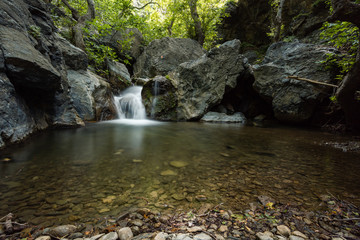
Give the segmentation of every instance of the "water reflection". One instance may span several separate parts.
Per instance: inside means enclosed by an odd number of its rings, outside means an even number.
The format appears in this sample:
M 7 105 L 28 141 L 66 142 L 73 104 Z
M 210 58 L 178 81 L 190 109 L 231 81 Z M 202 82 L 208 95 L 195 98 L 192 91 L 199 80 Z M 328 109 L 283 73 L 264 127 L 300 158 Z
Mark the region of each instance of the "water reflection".
M 132 206 L 144 206 L 164 211 L 168 209 L 163 207 L 192 209 L 198 207 L 204 202 L 197 200 L 200 195 L 205 197 L 205 201 L 215 204 L 223 202 L 226 207 L 233 209 L 243 209 L 259 195 L 268 195 L 281 202 L 296 204 L 307 209 L 317 208 L 319 195 L 329 192 L 359 205 L 360 181 L 357 175 L 360 169 L 360 156 L 355 153 L 346 153 L 318 144 L 323 141 L 345 141 L 345 138 L 324 133 L 286 128 L 253 128 L 234 124 L 166 123 L 138 120 L 138 122 L 120 120 L 94 124 L 78 129 L 56 130 L 41 134 L 22 146 L 7 154 L 14 161 L 0 164 L 0 215 L 4 215 L 11 211 L 34 223 L 65 223 L 74 218 L 80 220 L 112 214 L 114 215 Z

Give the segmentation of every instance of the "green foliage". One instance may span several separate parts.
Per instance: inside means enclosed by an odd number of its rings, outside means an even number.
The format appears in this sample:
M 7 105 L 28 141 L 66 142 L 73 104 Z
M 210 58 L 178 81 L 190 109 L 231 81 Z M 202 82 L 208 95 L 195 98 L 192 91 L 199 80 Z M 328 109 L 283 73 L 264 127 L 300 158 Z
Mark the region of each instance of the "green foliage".
M 359 29 L 351 23 L 347 22 L 343 22 L 329 23 L 324 23 L 320 37 L 324 40 L 329 44 L 337 48 L 341 54 L 329 53 L 325 62 L 327 68 L 331 68 L 335 67 L 339 69 L 339 74 L 336 78 L 339 80 L 342 80 L 344 76 L 348 73 L 353 66 L 356 60 L 356 55 L 359 44 L 358 35 L 359 37 Z
M 33 37 L 37 39 L 38 38 L 41 36 L 41 31 L 40 27 L 39 27 L 35 25 L 30 25 L 29 29 L 28 30 L 29 34 L 33 36 Z

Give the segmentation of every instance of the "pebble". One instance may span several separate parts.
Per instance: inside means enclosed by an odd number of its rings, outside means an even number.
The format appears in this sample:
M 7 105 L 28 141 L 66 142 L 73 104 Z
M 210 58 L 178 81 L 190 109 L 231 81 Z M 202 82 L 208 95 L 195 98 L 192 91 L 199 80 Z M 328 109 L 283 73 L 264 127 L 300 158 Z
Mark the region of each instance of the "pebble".
M 50 230 L 50 234 L 56 237 L 62 238 L 63 237 L 71 234 L 75 232 L 77 228 L 73 225 L 63 225 L 54 228 Z
M 221 225 L 218 230 L 220 232 L 227 232 L 228 231 L 228 227 L 225 225 Z
M 138 219 L 135 219 L 129 222 L 132 223 L 130 224 L 140 227 L 144 225 L 144 222 L 142 220 Z
M 158 233 L 155 237 L 154 240 L 166 240 L 168 235 L 167 233 L 162 232 Z
M 289 237 L 289 240 L 304 240 L 304 238 L 292 235 Z
M 111 232 L 101 237 L 99 240 L 117 240 L 118 238 L 118 234 L 115 232 Z
M 187 162 L 181 161 L 171 161 L 170 164 L 172 166 L 178 168 L 186 167 L 188 164 Z
M 304 239 L 308 239 L 308 237 L 306 235 L 299 231 L 294 231 L 293 230 L 292 235 L 300 237 Z
M 260 232 L 256 234 L 256 235 L 259 240 L 273 240 L 272 235 L 272 233 L 270 233 L 271 235 L 268 234 L 268 232 L 263 232 L 265 233 Z
M 213 238 L 208 235 L 204 233 L 201 233 L 196 235 L 192 238 L 195 240 L 213 240 L 211 239 Z
M 277 226 L 278 233 L 281 235 L 286 237 L 290 236 L 291 232 L 291 231 L 287 226 L 283 225 L 278 225 L 280 226 Z
M 195 227 L 187 228 L 187 232 L 189 232 L 190 233 L 203 231 L 202 227 L 198 226 L 193 226 Z
M 175 176 L 178 174 L 172 170 L 168 169 L 168 170 L 163 171 L 159 174 L 162 176 Z
M 36 240 L 51 240 L 51 237 L 49 236 L 41 236 L 35 239 Z

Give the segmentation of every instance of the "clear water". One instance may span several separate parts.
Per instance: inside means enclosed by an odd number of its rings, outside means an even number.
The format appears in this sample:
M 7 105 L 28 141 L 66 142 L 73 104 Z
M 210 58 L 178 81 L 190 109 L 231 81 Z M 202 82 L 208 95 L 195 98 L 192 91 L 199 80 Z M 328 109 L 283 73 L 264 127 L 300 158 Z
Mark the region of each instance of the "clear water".
M 144 207 L 161 211 L 172 211 L 179 208 L 185 211 L 196 208 L 207 202 L 216 205 L 222 203 L 225 207 L 235 211 L 249 208 L 249 202 L 255 202 L 258 195 L 268 195 L 278 202 L 294 204 L 304 209 L 310 210 L 318 208 L 319 202 L 318 195 L 330 193 L 359 205 L 360 201 L 360 153 L 348 153 L 320 144 L 326 142 L 344 142 L 346 138 L 319 132 L 287 128 L 259 128 L 230 124 L 176 123 L 162 123 L 145 120 L 118 120 L 87 125 L 85 128 L 48 131 L 33 138 L 25 144 L 0 155 L 0 160 L 11 158 L 9 162 L 0 162 L 0 217 L 10 212 L 32 223 L 47 226 L 75 221 L 84 222 L 110 215 L 116 215 L 131 207 Z M 186 166 L 180 167 L 172 166 L 174 160 Z

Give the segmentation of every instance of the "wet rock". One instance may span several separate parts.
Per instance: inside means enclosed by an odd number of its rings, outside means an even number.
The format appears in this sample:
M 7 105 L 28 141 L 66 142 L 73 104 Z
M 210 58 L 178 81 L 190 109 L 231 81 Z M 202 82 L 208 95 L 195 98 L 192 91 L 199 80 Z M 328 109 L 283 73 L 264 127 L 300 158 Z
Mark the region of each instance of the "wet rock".
M 115 232 L 111 232 L 101 237 L 99 240 L 117 240 L 118 238 L 118 234 Z
M 158 233 L 155 237 L 154 240 L 166 240 L 168 236 L 168 234 L 163 232 Z
M 170 164 L 172 166 L 178 168 L 186 167 L 188 164 L 187 162 L 181 161 L 171 161 Z
M 76 47 L 70 43 L 70 42 L 63 38 L 59 36 L 57 41 L 56 43 L 63 56 L 65 63 L 70 69 L 75 70 L 86 70 L 88 66 L 88 59 L 86 53 L 82 50 Z
M 292 235 L 303 238 L 303 239 L 307 239 L 308 237 L 306 235 L 299 231 L 294 231 L 293 230 Z
M 178 100 L 177 100 L 175 83 L 171 80 L 169 76 L 156 76 L 148 81 L 143 87 L 142 93 L 141 93 L 144 105 L 146 109 L 147 116 L 153 119 L 165 121 L 170 121 L 168 120 L 177 121 L 177 109 Z
M 175 240 L 192 240 L 192 239 L 189 235 L 180 233 L 181 234 L 177 234 L 174 239 Z
M 304 238 L 292 235 L 290 235 L 289 238 L 289 240 L 304 240 Z
M 200 202 L 208 200 L 206 199 L 208 198 L 204 195 L 198 195 L 194 198 L 196 198 L 196 200 Z
M 201 233 L 196 235 L 192 238 L 195 240 L 212 240 L 212 237 L 204 233 Z
M 246 122 L 246 118 L 243 114 L 239 112 L 235 113 L 232 115 L 228 115 L 224 113 L 212 112 L 207 112 L 200 120 L 200 121 L 205 122 L 213 122 L 232 123 L 244 123 Z
M 178 174 L 172 170 L 169 169 L 169 170 L 162 171 L 160 174 L 162 176 L 175 176 Z
M 110 60 L 106 60 L 107 68 L 108 66 L 109 76 L 109 80 L 106 80 L 109 82 L 113 92 L 117 94 L 119 94 L 121 90 L 123 90 L 128 87 L 132 85 L 131 83 L 131 79 L 130 74 L 128 70 L 124 64 Z
M 240 40 L 233 40 L 227 42 L 216 48 L 211 49 L 208 53 L 193 61 L 186 62 L 181 64 L 170 74 L 170 78 L 177 86 L 178 107 L 177 110 L 179 120 L 184 120 L 199 119 L 214 106 L 219 105 L 226 92 L 236 87 L 238 82 L 238 78 L 246 74 L 249 68 L 246 58 L 240 54 Z
M 187 228 L 187 232 L 191 233 L 203 231 L 203 228 L 199 226 L 193 226 L 195 227 Z
M 260 240 L 273 240 L 273 234 L 270 232 L 263 232 L 265 233 L 260 232 L 256 234 L 256 237 Z
M 133 219 L 135 220 L 131 220 L 130 223 L 131 224 L 135 226 L 141 227 L 145 224 L 144 223 L 142 220 L 138 219 Z
M 146 47 L 144 51 L 137 60 L 134 66 L 134 73 L 136 77 L 147 77 L 151 78 L 157 76 L 155 75 L 160 75 L 164 76 L 177 67 L 181 63 L 196 59 L 203 55 L 205 51 L 197 41 L 190 39 L 171 38 L 165 37 L 167 38 L 158 39 L 153 41 Z
M 34 240 L 51 240 L 51 237 L 49 236 L 41 236 L 39 237 L 38 237 Z
M 278 225 L 280 226 L 277 226 L 278 233 L 283 236 L 288 237 L 290 236 L 291 232 L 291 231 L 287 226 L 283 225 Z
M 56 237 L 60 237 L 61 238 L 69 235 L 73 233 L 77 230 L 76 226 L 72 225 L 61 225 L 63 226 L 58 226 L 50 230 L 50 234 Z
M 133 237 L 133 233 L 131 229 L 132 228 L 126 227 L 119 229 L 117 232 L 118 235 L 120 240 L 128 240 L 132 238 Z
M 330 70 L 324 70 L 320 62 L 326 59 L 328 53 L 336 51 L 332 48 L 296 42 L 287 43 L 283 42 L 279 42 L 271 45 L 266 54 L 264 61 L 259 65 L 254 66 L 255 81 L 253 85 L 255 89 L 265 101 L 271 104 L 274 114 L 277 119 L 285 122 L 300 123 L 304 122 L 312 117 L 318 104 L 327 97 L 325 93 L 333 90 L 332 88 L 324 85 L 311 84 L 307 82 L 286 78 L 289 76 L 296 76 L 311 79 L 315 79 L 321 82 L 329 83 L 333 78 Z
M 218 230 L 220 232 L 227 232 L 228 231 L 228 227 L 225 225 L 221 225 Z

